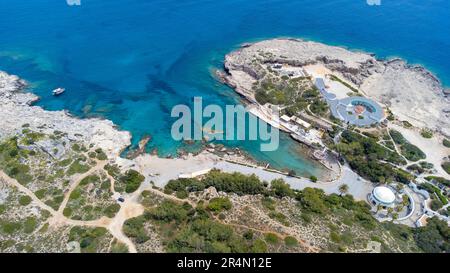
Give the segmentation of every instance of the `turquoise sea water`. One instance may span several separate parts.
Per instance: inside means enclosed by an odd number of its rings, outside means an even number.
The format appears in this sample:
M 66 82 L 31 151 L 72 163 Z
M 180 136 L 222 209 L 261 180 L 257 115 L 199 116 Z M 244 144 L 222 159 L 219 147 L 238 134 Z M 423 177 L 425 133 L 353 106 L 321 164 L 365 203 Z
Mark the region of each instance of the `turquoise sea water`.
M 368 6 L 365 0 L 306 0 L 302 1 L 272 0 L 231 0 L 225 1 L 201 0 L 193 1 L 158 0 L 82 0 L 82 6 L 68 6 L 65 0 L 34 0 L 30 1 L 2 0 L 0 7 L 0 69 L 19 75 L 31 83 L 34 92 L 43 98 L 38 104 L 47 109 L 67 109 L 79 117 L 101 116 L 112 120 L 123 129 L 132 131 L 134 144 L 144 135 L 152 135 L 149 151 L 157 146 L 160 155 L 174 154 L 181 144 L 170 139 L 170 128 L 174 120 L 169 116 L 173 105 L 183 103 L 191 104 L 193 96 L 202 96 L 205 103 L 224 105 L 238 102 L 239 98 L 228 88 L 216 82 L 211 75 L 212 69 L 221 67 L 224 55 L 242 43 L 275 37 L 299 37 L 376 53 L 380 57 L 400 56 L 413 63 L 422 64 L 437 74 L 446 85 L 450 85 L 450 1 L 444 0 L 425 1 L 421 0 L 382 0 L 382 6 Z M 303 174 L 317 174 L 317 165 L 298 152 L 298 145 L 282 134 L 282 143 L 278 151 L 267 153 L 259 152 L 259 142 L 234 142 L 227 145 L 242 147 L 258 159 L 269 162 L 275 167 L 294 169 Z M 69 91 L 60 97 L 51 97 L 50 90 L 62 86 Z

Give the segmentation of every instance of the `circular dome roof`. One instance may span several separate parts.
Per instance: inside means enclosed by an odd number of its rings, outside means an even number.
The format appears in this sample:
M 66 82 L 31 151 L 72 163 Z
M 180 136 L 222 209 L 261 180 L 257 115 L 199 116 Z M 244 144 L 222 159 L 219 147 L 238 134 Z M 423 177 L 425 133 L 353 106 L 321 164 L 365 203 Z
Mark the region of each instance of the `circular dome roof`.
M 379 186 L 374 189 L 373 192 L 374 197 L 379 201 L 386 204 L 390 204 L 394 202 L 396 198 L 394 193 L 390 188 L 383 186 Z

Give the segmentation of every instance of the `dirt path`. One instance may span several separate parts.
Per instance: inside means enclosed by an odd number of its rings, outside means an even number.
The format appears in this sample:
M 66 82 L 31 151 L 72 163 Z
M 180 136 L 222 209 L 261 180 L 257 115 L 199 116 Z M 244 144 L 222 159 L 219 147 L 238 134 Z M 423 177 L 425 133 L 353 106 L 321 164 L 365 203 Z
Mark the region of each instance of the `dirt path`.
M 400 132 L 407 141 L 416 146 L 425 153 L 426 157 L 425 161 L 432 163 L 437 171 L 437 175 L 445 178 L 450 179 L 450 175 L 445 172 L 441 165 L 444 158 L 450 154 L 450 148 L 446 148 L 442 143 L 443 138 L 436 133 L 432 138 L 428 139 L 421 136 L 419 129 L 411 128 L 405 128 L 402 126 L 396 124 L 390 123 L 389 127 L 396 130 Z
M 0 178 L 5 181 L 12 186 L 18 188 L 18 190 L 24 193 L 30 197 L 41 209 L 49 211 L 52 215 L 54 215 L 58 213 L 52 208 L 44 203 L 38 198 L 37 198 L 33 192 L 21 184 L 16 180 L 10 177 L 1 170 L 0 171 Z
M 121 208 L 114 218 L 110 219 L 110 221 L 107 228 L 112 235 L 118 240 L 123 243 L 127 246 L 130 253 L 138 253 L 135 245 L 130 238 L 127 237 L 123 232 L 123 226 L 125 221 L 131 218 L 137 217 L 143 214 L 144 210 L 144 207 L 133 200 L 135 198 L 132 198 L 125 201 L 121 206 Z
M 96 162 L 96 166 L 92 167 L 90 170 L 85 173 L 72 177 L 72 182 L 69 188 L 66 192 L 64 196 L 64 198 L 57 212 L 62 214 L 62 213 L 66 206 L 69 200 L 71 194 L 83 179 L 91 175 L 97 171 L 102 170 L 103 168 L 106 164 L 106 162 Z
M 226 223 L 219 221 L 221 220 L 215 219 L 225 225 L 237 227 L 246 229 L 265 234 L 268 233 L 272 233 L 276 235 L 280 238 L 284 240 L 286 237 L 291 236 L 295 238 L 296 238 L 300 245 L 306 249 L 308 253 L 316 253 L 320 250 L 315 247 L 312 246 L 305 241 L 305 240 L 297 238 L 298 237 L 292 234 L 284 234 L 271 230 L 263 230 L 243 225 L 239 224 L 231 223 Z
M 137 252 L 135 245 L 128 237 L 123 234 L 122 230 L 123 224 L 127 219 L 139 216 L 143 213 L 144 209 L 141 205 L 131 200 L 135 198 L 131 198 L 121 206 L 121 208 L 114 218 L 103 217 L 99 219 L 90 221 L 83 221 L 70 219 L 64 216 L 63 212 L 68 202 L 71 193 L 79 184 L 81 180 L 97 171 L 102 169 L 106 163 L 100 163 L 82 175 L 76 176 L 74 181 L 66 193 L 63 201 L 57 211 L 45 204 L 29 189 L 21 184 L 16 180 L 10 177 L 0 170 L 0 178 L 27 195 L 42 209 L 50 212 L 52 216 L 48 221 L 50 226 L 60 226 L 64 225 L 94 227 L 102 227 L 107 229 L 113 236 L 116 239 L 120 242 L 125 244 L 128 248 L 129 252 L 133 253 Z

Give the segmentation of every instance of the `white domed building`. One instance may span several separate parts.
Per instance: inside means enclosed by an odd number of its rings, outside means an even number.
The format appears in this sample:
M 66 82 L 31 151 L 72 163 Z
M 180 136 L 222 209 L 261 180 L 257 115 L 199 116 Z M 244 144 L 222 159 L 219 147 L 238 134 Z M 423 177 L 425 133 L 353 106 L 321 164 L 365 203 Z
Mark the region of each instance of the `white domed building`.
M 369 199 L 372 204 L 373 205 L 377 206 L 379 205 L 386 208 L 395 206 L 396 196 L 393 190 L 388 187 L 384 186 L 379 186 L 375 188 L 374 188 L 372 192 L 369 197 Z

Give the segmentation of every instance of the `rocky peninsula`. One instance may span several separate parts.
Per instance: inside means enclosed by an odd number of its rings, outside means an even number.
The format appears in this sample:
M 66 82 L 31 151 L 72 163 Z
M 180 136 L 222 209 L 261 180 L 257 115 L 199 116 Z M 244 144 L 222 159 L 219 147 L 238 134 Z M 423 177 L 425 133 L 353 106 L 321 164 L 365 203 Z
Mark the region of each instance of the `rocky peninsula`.
M 317 65 L 321 65 L 349 83 L 360 91 L 364 95 L 385 105 L 400 119 L 420 127 L 427 127 L 450 137 L 450 117 L 448 92 L 431 72 L 420 66 L 409 65 L 401 59 L 379 60 L 372 54 L 348 50 L 341 47 L 331 46 L 315 42 L 296 39 L 273 39 L 245 45 L 238 50 L 227 55 L 225 59 L 225 69 L 227 73 L 225 79 L 229 85 L 235 88 L 237 92 L 253 101 L 255 97 L 254 83 L 266 76 L 267 70 L 264 65 L 273 64 L 286 65 L 292 68 Z

